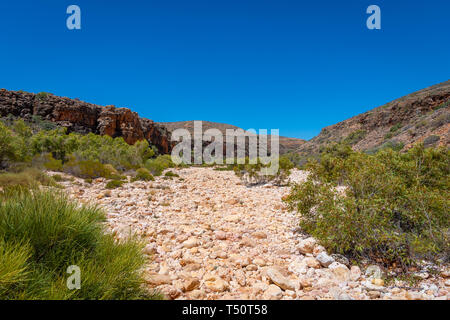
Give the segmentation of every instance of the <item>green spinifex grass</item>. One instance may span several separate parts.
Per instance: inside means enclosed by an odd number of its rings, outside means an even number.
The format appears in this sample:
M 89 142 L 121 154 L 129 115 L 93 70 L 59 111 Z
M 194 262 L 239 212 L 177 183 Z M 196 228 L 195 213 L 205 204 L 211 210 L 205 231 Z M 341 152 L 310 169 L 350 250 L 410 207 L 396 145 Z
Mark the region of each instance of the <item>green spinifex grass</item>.
M 10 192 L 0 196 L 0 299 L 147 299 L 159 297 L 150 293 L 143 288 L 143 279 L 140 271 L 145 262 L 141 244 L 134 239 L 118 242 L 111 235 L 104 232 L 105 214 L 99 209 L 92 206 L 79 206 L 62 195 L 51 191 L 35 191 Z M 71 265 L 78 265 L 81 271 L 81 289 L 69 290 L 66 284 L 69 275 L 66 268 Z

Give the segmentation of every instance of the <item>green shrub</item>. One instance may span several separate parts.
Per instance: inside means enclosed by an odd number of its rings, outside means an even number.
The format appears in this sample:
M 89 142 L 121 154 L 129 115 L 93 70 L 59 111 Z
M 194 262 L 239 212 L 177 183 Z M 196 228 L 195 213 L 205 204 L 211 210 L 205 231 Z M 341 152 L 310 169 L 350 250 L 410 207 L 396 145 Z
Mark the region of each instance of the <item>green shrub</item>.
M 450 123 L 450 115 L 447 111 L 447 113 L 442 114 L 438 117 L 434 119 L 431 121 L 430 126 L 433 129 L 435 129 Z
M 47 99 L 49 94 L 50 93 L 44 92 L 38 92 L 40 93 L 36 94 L 36 98 L 41 101 L 43 101 Z
M 7 166 L 6 162 L 17 161 L 21 158 L 20 153 L 20 145 L 19 140 L 13 132 L 13 131 L 8 128 L 0 121 L 0 168 Z
M 57 174 L 56 175 L 52 175 L 51 178 L 53 178 L 54 181 L 59 182 L 65 181 L 67 179 L 64 179 L 61 175 Z
M 442 103 L 434 107 L 433 110 L 438 110 L 446 107 L 450 105 L 450 100 L 447 101 Z
M 96 207 L 81 206 L 68 200 L 65 196 L 51 192 L 40 192 L 36 190 L 32 192 L 16 193 L 0 200 L 0 299 L 137 299 L 155 297 L 142 288 L 143 280 L 141 270 L 145 262 L 142 252 L 142 244 L 133 239 L 119 242 L 115 241 L 112 235 L 104 232 L 105 214 Z M 79 266 L 81 271 L 81 290 L 69 290 L 65 284 L 69 275 L 66 269 L 71 265 Z
M 401 127 L 402 129 L 402 124 L 400 123 L 398 123 L 394 125 L 390 128 L 390 132 L 393 133 L 397 132 Z
M 167 171 L 164 175 L 164 176 L 169 177 L 179 177 L 179 175 L 175 173 L 174 173 L 171 171 Z
M 131 181 L 133 182 L 136 181 L 153 181 L 155 180 L 152 174 L 145 168 L 141 168 L 136 171 L 136 174 Z
M 219 166 L 214 168 L 213 170 L 218 171 L 233 171 L 234 167 L 233 165 L 229 165 L 225 166 Z
M 60 164 L 64 164 L 74 158 L 80 161 L 97 161 L 104 165 L 109 164 L 118 170 L 123 171 L 142 167 L 147 160 L 154 156 L 155 152 L 146 140 L 136 142 L 134 145 L 127 144 L 122 137 L 113 138 L 106 135 L 102 136 L 91 133 L 84 135 L 73 133 L 67 134 L 67 128 L 58 128 L 50 130 L 42 130 L 40 120 L 33 117 L 32 123 L 27 124 L 21 120 L 8 119 L 0 122 L 0 167 L 3 163 L 17 161 L 28 161 L 32 159 L 36 161 L 43 155 L 51 154 L 52 158 L 49 159 L 47 166 L 52 170 L 61 170 Z M 3 124 L 7 123 L 8 127 Z
M 156 176 L 160 176 L 165 169 L 174 167 L 175 165 L 172 161 L 170 155 L 161 155 L 156 158 L 152 159 L 148 159 L 145 163 L 145 167 L 154 175 Z
M 49 153 L 45 155 L 46 160 L 43 165 L 47 170 L 56 171 L 62 171 L 63 167 L 62 160 L 60 160 L 54 159 L 51 153 Z
M 120 187 L 126 182 L 122 180 L 112 180 L 108 182 L 105 187 L 107 189 L 115 189 Z
M 441 257 L 444 261 L 450 258 L 448 209 L 450 204 L 450 193 L 449 169 L 450 151 L 443 149 L 425 149 L 420 144 L 404 154 L 389 148 L 372 155 L 350 151 L 341 154 L 325 153 L 319 161 L 310 162 L 307 169 L 311 172 L 306 183 L 293 186 L 287 201 L 291 209 L 296 210 L 301 214 L 300 225 L 307 232 L 318 239 L 329 250 L 356 258 L 362 257 L 376 261 L 381 260 L 387 264 L 395 262 L 405 267 L 423 258 L 434 260 Z M 335 189 L 339 186 L 344 186 L 345 190 Z
M 4 188 L 17 187 L 15 186 L 26 187 L 31 187 L 36 186 L 40 184 L 47 186 L 57 186 L 53 178 L 47 175 L 43 172 L 35 168 L 28 168 L 23 171 L 16 173 L 11 172 L 5 173 L 0 174 L 0 187 Z
M 345 143 L 352 145 L 356 144 L 363 139 L 364 139 L 367 134 L 368 133 L 364 130 L 360 129 L 361 130 L 357 130 L 349 134 L 343 141 Z
M 117 178 L 116 179 L 121 178 L 117 171 L 110 165 L 103 165 L 100 161 L 96 160 L 78 160 L 73 157 L 63 166 L 63 171 L 70 174 L 83 178 L 89 178 L 93 179 L 97 178 L 102 177 L 109 179 Z
M 267 183 L 271 182 L 276 185 L 282 185 L 286 184 L 291 171 L 290 171 L 294 166 L 287 156 L 282 156 L 272 161 L 278 161 L 278 171 L 274 174 L 267 171 L 271 164 L 263 164 L 259 158 L 257 160 L 255 164 L 250 164 L 250 160 L 247 156 L 244 164 L 238 164 L 234 165 L 234 171 L 237 176 L 247 185 L 255 185 Z
M 399 141 L 393 140 L 388 140 L 379 146 L 366 150 L 366 153 L 370 154 L 374 154 L 380 151 L 385 150 L 389 150 L 400 151 L 403 149 L 404 145 L 404 143 Z

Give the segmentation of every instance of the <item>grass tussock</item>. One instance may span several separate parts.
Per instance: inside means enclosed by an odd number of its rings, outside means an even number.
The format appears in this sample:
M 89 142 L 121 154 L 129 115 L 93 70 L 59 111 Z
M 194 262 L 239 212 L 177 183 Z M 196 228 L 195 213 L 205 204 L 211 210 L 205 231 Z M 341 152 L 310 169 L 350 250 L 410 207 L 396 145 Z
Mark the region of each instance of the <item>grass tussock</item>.
M 142 244 L 134 239 L 118 242 L 109 234 L 105 233 L 103 225 L 106 215 L 99 209 L 92 206 L 78 206 L 61 194 L 48 191 L 23 191 L 0 195 L 0 299 L 142 299 L 159 298 L 143 289 L 143 279 L 140 271 L 145 262 L 142 253 Z M 81 273 L 81 289 L 69 290 L 66 284 L 69 276 L 66 269 L 72 265 L 79 266 Z
M 27 168 L 20 172 L 12 172 L 0 173 L 0 188 L 4 188 L 2 189 L 13 187 L 33 187 L 39 185 L 51 186 L 55 187 L 59 187 L 54 178 L 49 176 L 40 170 L 33 168 Z

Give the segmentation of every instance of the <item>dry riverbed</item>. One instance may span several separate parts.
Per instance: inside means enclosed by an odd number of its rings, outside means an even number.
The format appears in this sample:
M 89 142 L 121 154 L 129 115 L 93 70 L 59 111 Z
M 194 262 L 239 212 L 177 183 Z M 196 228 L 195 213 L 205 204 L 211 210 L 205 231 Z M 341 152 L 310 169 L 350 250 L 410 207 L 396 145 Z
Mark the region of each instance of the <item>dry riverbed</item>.
M 437 274 L 424 272 L 419 274 L 424 280 L 412 289 L 407 283 L 399 281 L 389 285 L 382 280 L 383 275 L 375 265 L 362 270 L 356 266 L 350 266 L 344 257 L 330 256 L 313 240 L 300 232 L 296 214 L 287 210 L 281 199 L 289 191 L 288 187 L 263 186 L 245 187 L 231 171 L 216 171 L 211 168 L 187 168 L 173 171 L 181 178 L 166 179 L 157 176 L 154 182 L 140 182 L 128 183 L 117 189 L 106 191 L 104 179 L 97 179 L 90 185 L 79 179 L 61 182 L 69 195 L 79 201 L 100 204 L 107 213 L 109 227 L 120 238 L 126 237 L 132 232 L 142 237 L 147 244 L 144 251 L 149 257 L 145 272 L 148 285 L 158 289 L 171 299 L 434 299 L 449 300 L 450 282 L 448 269 Z M 292 181 L 301 182 L 306 178 L 306 172 L 294 171 L 291 176 Z

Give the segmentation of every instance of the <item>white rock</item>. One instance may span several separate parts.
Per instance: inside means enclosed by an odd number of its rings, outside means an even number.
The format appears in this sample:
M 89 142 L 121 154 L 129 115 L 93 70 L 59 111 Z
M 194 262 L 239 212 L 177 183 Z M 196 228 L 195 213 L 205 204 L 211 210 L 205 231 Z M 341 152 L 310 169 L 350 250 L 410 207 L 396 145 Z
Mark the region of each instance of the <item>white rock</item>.
M 278 286 L 271 284 L 268 288 L 264 293 L 263 299 L 268 300 L 280 300 L 282 297 L 282 291 Z
M 310 237 L 301 241 L 298 246 L 299 252 L 304 254 L 311 253 L 313 252 L 316 241 L 314 238 Z
M 320 263 L 323 267 L 327 267 L 332 264 L 335 260 L 325 252 L 320 252 L 316 257 L 316 258 Z
M 350 279 L 353 281 L 358 281 L 361 276 L 361 271 L 359 267 L 357 266 L 352 266 L 350 270 Z
M 338 262 L 333 262 L 328 268 L 331 270 L 338 280 L 343 281 L 348 281 L 350 277 L 350 271 L 345 265 Z
M 365 276 L 372 278 L 380 279 L 382 276 L 382 272 L 380 267 L 376 265 L 372 265 L 368 266 L 365 272 Z
M 196 247 L 200 245 L 200 243 L 197 238 L 189 238 L 189 239 L 183 242 L 183 247 L 186 248 L 191 248 Z
M 295 292 L 296 286 L 296 285 L 294 281 L 287 278 L 282 275 L 279 271 L 274 268 L 268 268 L 266 272 L 268 277 L 269 277 L 272 282 L 281 288 L 285 290 L 294 290 Z

